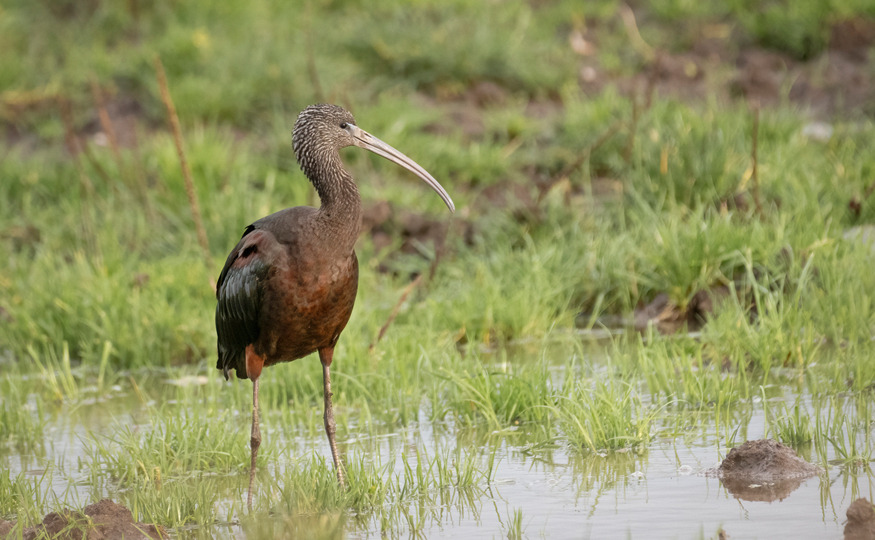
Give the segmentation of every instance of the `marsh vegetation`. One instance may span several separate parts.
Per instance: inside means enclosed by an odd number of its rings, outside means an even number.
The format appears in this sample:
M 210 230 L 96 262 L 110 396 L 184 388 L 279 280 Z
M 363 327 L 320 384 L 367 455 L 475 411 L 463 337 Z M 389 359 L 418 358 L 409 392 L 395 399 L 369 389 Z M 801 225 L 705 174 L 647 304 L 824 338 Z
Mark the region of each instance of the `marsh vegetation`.
M 859 496 L 873 500 L 873 390 L 875 386 L 875 133 L 871 49 L 875 40 L 875 10 L 865 1 L 798 1 L 780 12 L 745 0 L 706 4 L 659 0 L 628 9 L 616 1 L 507 1 L 111 2 L 11 2 L 0 11 L 0 73 L 0 282 L 0 519 L 17 521 L 14 535 L 61 507 L 80 509 L 107 496 L 131 509 L 134 520 L 163 525 L 178 537 L 396 537 L 411 536 L 557 537 L 712 538 L 721 526 L 738 536 L 838 537 L 846 507 Z M 210 284 L 247 223 L 281 208 L 318 202 L 292 153 L 290 135 L 295 116 L 306 104 L 326 100 L 349 107 L 361 126 L 412 156 L 448 189 L 460 211 L 448 220 L 441 201 L 397 168 L 360 153 L 343 154 L 366 202 L 365 227 L 357 249 L 362 273 L 357 303 L 333 363 L 335 415 L 350 486 L 338 488 L 323 437 L 320 364 L 310 358 L 266 370 L 261 387 L 263 437 L 254 512 L 245 511 L 251 387 L 247 381 L 224 381 L 215 366 L 214 296 Z M 777 438 L 825 470 L 778 505 L 741 504 L 714 479 L 695 476 L 747 439 Z M 180 119 L 210 249 L 203 257 L 155 77 L 154 56 L 161 57 Z

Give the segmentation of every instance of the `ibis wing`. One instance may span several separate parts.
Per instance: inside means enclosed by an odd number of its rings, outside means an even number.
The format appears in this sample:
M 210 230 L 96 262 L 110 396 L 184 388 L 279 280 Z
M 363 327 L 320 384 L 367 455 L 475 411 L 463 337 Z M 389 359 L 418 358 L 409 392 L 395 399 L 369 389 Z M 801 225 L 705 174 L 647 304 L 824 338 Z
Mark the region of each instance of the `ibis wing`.
M 236 369 L 238 378 L 247 378 L 245 366 L 245 348 L 257 340 L 261 330 L 259 322 L 264 294 L 264 282 L 270 268 L 270 261 L 266 260 L 266 242 L 277 242 L 273 235 L 250 225 L 239 242 L 231 252 L 220 275 L 217 285 L 217 304 L 215 316 L 216 322 L 218 354 L 217 368 L 222 370 L 227 380 L 230 369 Z

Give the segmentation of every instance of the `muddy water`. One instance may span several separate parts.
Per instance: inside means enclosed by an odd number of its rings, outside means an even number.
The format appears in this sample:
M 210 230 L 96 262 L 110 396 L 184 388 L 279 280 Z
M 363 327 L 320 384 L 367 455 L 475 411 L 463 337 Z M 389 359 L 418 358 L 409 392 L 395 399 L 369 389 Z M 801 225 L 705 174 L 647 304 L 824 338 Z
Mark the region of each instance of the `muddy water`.
M 425 414 L 406 428 L 362 437 L 351 429 L 343 443 L 344 452 L 370 455 L 401 470 L 400 454 L 419 448 L 431 454 L 460 447 L 485 453 L 494 451 L 498 462 L 493 480 L 475 499 L 426 508 L 408 508 L 410 518 L 419 522 L 419 536 L 427 538 L 507 538 L 516 512 L 522 512 L 522 537 L 572 538 L 715 539 L 722 528 L 734 539 L 783 538 L 841 539 L 846 508 L 859 496 L 874 500 L 872 471 L 829 464 L 836 457 L 830 447 L 826 463 L 820 463 L 813 451 L 802 456 L 825 467 L 825 474 L 801 482 L 798 488 L 771 502 L 751 501 L 749 496 L 730 493 L 718 479 L 701 475 L 704 470 L 716 466 L 727 451 L 727 441 L 734 437 L 735 444 L 763 436 L 767 424 L 763 409 L 754 398 L 753 403 L 743 403 L 718 427 L 711 416 L 662 426 L 653 442 L 640 452 L 580 456 L 542 443 L 519 428 L 498 433 L 476 432 L 428 422 Z M 121 391 L 103 403 L 80 402 L 75 411 L 61 409 L 52 415 L 46 431 L 47 443 L 42 451 L 21 455 L 7 449 L 0 453 L 0 467 L 9 468 L 13 476 L 24 470 L 38 478 L 49 463 L 65 474 L 54 474 L 45 481 L 64 500 L 87 504 L 111 490 L 95 495 L 90 487 L 86 448 L 91 433 L 100 433 L 107 424 L 107 416 L 132 418 L 135 424 L 144 404 Z M 262 538 L 271 536 L 245 517 L 241 522 L 174 531 L 179 537 Z M 344 532 L 346 538 L 381 538 L 380 525 L 372 519 L 347 520 Z M 330 455 L 321 431 L 314 438 L 274 433 L 304 452 L 312 450 L 324 456 Z M 227 487 L 227 498 L 218 503 L 229 508 L 240 503 L 231 499 L 242 493 L 245 477 L 239 475 L 218 483 Z M 303 530 L 324 533 L 324 523 L 309 515 L 294 519 Z M 401 522 L 392 536 L 407 537 L 410 532 Z M 276 519 L 265 515 L 256 519 L 260 522 Z

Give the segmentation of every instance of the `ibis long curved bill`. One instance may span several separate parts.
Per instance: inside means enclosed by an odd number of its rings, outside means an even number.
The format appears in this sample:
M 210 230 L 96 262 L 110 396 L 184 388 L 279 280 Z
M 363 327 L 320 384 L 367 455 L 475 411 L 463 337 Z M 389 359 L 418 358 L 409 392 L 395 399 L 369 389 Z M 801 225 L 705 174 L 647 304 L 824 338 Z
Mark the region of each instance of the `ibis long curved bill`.
M 455 208 L 454 203 L 446 191 L 435 178 L 417 163 L 396 149 L 381 140 L 355 125 L 349 125 L 348 129 L 355 140 L 357 146 L 368 150 L 386 159 L 403 167 L 418 176 L 437 192 L 450 210 L 454 212 Z

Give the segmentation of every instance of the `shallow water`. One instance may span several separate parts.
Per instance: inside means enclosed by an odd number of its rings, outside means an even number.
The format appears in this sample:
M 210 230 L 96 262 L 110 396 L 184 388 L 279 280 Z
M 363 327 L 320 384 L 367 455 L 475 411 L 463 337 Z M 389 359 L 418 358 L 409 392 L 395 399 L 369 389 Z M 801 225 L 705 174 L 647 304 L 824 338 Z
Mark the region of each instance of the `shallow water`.
M 522 513 L 522 537 L 688 539 L 716 538 L 721 527 L 733 538 L 794 538 L 841 539 L 846 509 L 858 496 L 873 499 L 873 474 L 869 468 L 831 465 L 836 456 L 831 446 L 824 464 L 810 448 L 802 456 L 826 468 L 824 474 L 804 481 L 788 495 L 771 502 L 753 502 L 730 493 L 719 480 L 701 473 L 717 465 L 728 449 L 744 440 L 762 438 L 766 430 L 766 414 L 758 397 L 733 406 L 717 426 L 715 414 L 686 410 L 666 414 L 657 428 L 658 436 L 643 450 L 605 454 L 573 455 L 560 446 L 548 444 L 525 427 L 494 432 L 456 427 L 451 423 L 432 424 L 423 410 L 417 420 L 402 428 L 388 427 L 361 435 L 351 423 L 347 432 L 339 431 L 342 453 L 367 456 L 402 472 L 401 453 L 412 463 L 417 451 L 432 455 L 462 448 L 482 455 L 484 462 L 493 451 L 497 463 L 492 481 L 473 497 L 458 494 L 417 505 L 407 504 L 401 514 L 408 523 L 395 523 L 387 536 L 435 538 L 507 538 L 516 513 Z M 144 403 L 119 387 L 102 400 L 83 399 L 74 407 L 62 406 L 52 412 L 46 431 L 46 442 L 39 451 L 21 454 L 7 448 L 0 452 L 0 466 L 10 469 L 13 477 L 23 470 L 43 481 L 66 503 L 85 505 L 114 491 L 108 482 L 95 493 L 86 450 L 93 436 L 110 435 L 111 417 L 121 424 L 149 423 Z M 265 514 L 246 518 L 210 527 L 186 527 L 173 532 L 180 537 L 201 536 L 260 538 L 275 535 L 265 530 L 265 523 L 279 519 Z M 295 449 L 300 456 L 312 452 L 330 459 L 324 434 L 318 429 L 311 435 L 281 429 L 276 420 L 265 418 L 267 436 Z M 339 535 L 351 538 L 383 537 L 379 521 L 371 516 L 341 518 Z M 239 510 L 246 480 L 244 473 L 220 477 L 216 484 L 224 495 L 218 505 Z M 294 524 L 300 531 L 325 534 L 326 518 L 308 515 L 284 519 L 279 528 Z M 160 400 L 173 393 L 173 387 L 153 376 L 152 394 Z M 211 373 L 209 378 L 189 382 L 217 385 L 225 384 Z M 41 477 L 47 468 L 64 473 Z M 314 424 L 321 424 L 320 411 L 314 411 Z M 260 471 L 259 482 L 264 482 L 269 471 Z M 245 425 L 245 410 L 239 420 Z
M 655 442 L 641 455 L 632 454 L 578 458 L 556 449 L 546 460 L 543 454 L 532 456 L 521 451 L 526 447 L 514 445 L 511 437 L 505 437 L 498 451 L 500 462 L 494 480 L 487 492 L 465 516 L 454 516 L 450 507 L 448 520 L 423 528 L 423 536 L 429 538 L 504 538 L 514 509 L 523 511 L 524 536 L 559 538 L 647 538 L 684 539 L 715 538 L 722 527 L 734 538 L 841 538 L 846 509 L 857 497 L 864 496 L 872 500 L 872 474 L 855 475 L 832 466 L 824 476 L 806 480 L 786 498 L 772 502 L 752 502 L 738 499 L 726 490 L 718 479 L 700 475 L 702 471 L 719 463 L 716 441 L 710 438 L 687 445 L 669 440 Z M 748 427 L 750 433 L 761 433 L 764 427 L 762 415 L 754 415 Z M 351 538 L 368 538 L 379 536 L 378 529 L 352 533 Z M 422 444 L 428 444 L 428 426 L 422 425 Z

